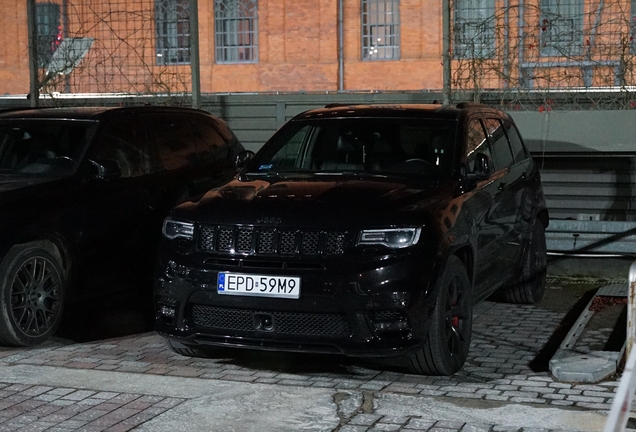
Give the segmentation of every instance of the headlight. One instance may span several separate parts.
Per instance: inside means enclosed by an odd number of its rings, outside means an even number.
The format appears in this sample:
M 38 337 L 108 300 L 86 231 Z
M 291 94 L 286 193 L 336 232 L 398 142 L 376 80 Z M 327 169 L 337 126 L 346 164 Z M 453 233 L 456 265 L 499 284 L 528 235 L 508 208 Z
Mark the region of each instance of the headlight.
M 192 240 L 194 233 L 194 224 L 185 222 L 178 221 L 170 219 L 165 219 L 162 232 L 164 236 L 170 239 L 181 238 Z
M 421 232 L 421 228 L 400 228 L 396 229 L 389 229 L 367 230 L 362 230 L 358 241 L 358 245 L 381 245 L 395 249 L 408 247 L 417 243 L 420 237 Z

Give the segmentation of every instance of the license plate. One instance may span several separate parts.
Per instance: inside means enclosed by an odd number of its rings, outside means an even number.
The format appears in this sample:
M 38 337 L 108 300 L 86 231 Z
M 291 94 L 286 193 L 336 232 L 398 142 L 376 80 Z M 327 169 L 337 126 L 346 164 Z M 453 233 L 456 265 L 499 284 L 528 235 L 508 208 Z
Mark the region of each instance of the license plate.
M 300 277 L 273 276 L 265 275 L 244 274 L 223 272 L 218 274 L 217 292 L 220 294 L 272 297 L 298 299 L 300 292 Z

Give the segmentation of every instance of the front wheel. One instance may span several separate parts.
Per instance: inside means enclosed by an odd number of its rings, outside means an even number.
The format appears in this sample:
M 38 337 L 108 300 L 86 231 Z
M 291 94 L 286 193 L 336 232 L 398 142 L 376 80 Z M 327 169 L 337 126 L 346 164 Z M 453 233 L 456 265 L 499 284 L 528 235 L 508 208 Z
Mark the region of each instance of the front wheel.
M 468 354 L 472 330 L 472 302 L 470 281 L 462 261 L 457 256 L 450 256 L 436 285 L 437 293 L 436 302 L 427 338 L 423 348 L 412 355 L 409 362 L 409 370 L 413 373 L 429 375 L 451 375 L 462 369 Z
M 53 335 L 61 322 L 66 281 L 64 271 L 59 259 L 45 243 L 30 243 L 15 246 L 10 250 L 0 264 L 0 342 L 8 346 L 32 346 L 42 343 Z

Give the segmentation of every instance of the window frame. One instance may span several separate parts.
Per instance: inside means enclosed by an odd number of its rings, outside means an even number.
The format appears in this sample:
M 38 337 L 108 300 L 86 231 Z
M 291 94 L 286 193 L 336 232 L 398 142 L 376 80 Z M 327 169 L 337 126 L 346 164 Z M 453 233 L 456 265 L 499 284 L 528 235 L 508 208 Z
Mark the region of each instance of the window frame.
M 360 6 L 361 32 L 361 58 L 366 61 L 400 60 L 400 0 L 361 0 Z M 383 43 L 373 44 L 375 38 L 379 43 L 384 38 L 387 40 Z
M 455 0 L 454 4 L 453 37 L 454 46 L 453 53 L 456 58 L 472 59 L 487 58 L 493 58 L 495 55 L 496 45 L 495 0 Z M 470 36 L 466 36 L 469 32 L 464 30 L 468 27 L 471 27 Z
M 631 41 L 630 42 L 630 51 L 632 54 L 636 54 L 636 0 L 631 0 L 630 6 L 630 10 L 629 21 Z
M 38 66 L 42 68 L 47 66 L 61 42 L 63 38 L 62 29 L 62 18 L 61 5 L 53 2 L 35 3 L 35 9 L 36 31 L 37 37 L 36 41 L 37 51 L 37 58 Z
M 215 62 L 219 64 L 258 63 L 258 0 L 214 0 L 214 54 Z
M 186 65 L 191 63 L 190 47 L 189 0 L 155 0 L 154 12 L 155 32 L 156 43 L 155 52 L 157 65 Z
M 583 24 L 584 6 L 582 0 L 540 0 L 540 20 L 539 24 L 540 40 L 540 55 L 543 57 L 566 57 L 581 54 L 583 46 Z M 562 39 L 567 35 L 567 40 Z

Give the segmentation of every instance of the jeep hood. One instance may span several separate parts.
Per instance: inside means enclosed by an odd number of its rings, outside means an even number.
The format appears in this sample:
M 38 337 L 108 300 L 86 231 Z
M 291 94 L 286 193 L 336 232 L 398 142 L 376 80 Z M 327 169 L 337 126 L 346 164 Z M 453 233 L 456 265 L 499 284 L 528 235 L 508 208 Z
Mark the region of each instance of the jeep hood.
M 322 227 L 336 226 L 340 227 L 366 225 L 386 225 L 388 219 L 392 225 L 417 224 L 423 223 L 422 213 L 430 212 L 431 206 L 450 195 L 453 189 L 450 182 L 442 185 L 435 183 L 413 185 L 384 179 L 343 178 L 334 176 L 324 178 L 259 180 L 243 181 L 236 179 L 220 188 L 209 191 L 198 201 L 181 204 L 173 213 L 172 217 L 205 223 L 224 224 L 265 224 Z

